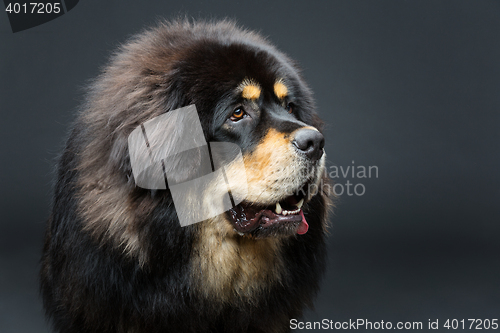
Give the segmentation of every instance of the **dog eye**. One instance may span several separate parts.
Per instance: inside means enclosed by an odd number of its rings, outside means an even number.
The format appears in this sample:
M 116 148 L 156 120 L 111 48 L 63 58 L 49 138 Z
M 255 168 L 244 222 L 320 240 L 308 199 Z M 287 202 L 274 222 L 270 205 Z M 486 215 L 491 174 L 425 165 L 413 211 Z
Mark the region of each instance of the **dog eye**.
M 290 114 L 293 113 L 293 103 L 289 103 L 286 105 L 286 109 Z
M 240 120 L 244 118 L 247 114 L 241 107 L 237 107 L 233 112 L 230 118 L 233 122 L 235 122 Z

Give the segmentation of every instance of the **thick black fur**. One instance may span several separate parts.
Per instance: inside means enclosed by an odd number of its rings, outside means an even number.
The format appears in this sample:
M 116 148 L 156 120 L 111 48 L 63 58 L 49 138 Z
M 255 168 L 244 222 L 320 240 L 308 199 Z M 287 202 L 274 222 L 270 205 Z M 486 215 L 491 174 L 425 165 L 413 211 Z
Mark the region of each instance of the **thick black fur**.
M 226 303 L 217 302 L 217 295 L 203 296 L 193 288 L 191 260 L 194 255 L 193 246 L 202 224 L 180 228 L 169 191 L 154 192 L 134 187 L 126 145 L 126 138 L 133 128 L 142 122 L 166 111 L 191 104 L 196 105 L 208 141 L 231 141 L 239 144 L 244 153 L 254 148 L 268 128 L 274 126 L 285 132 L 295 130 L 297 121 L 321 128 L 321 123 L 315 112 L 312 98 L 295 65 L 284 55 L 259 36 L 239 29 L 227 22 L 217 24 L 176 22 L 163 24 L 136 37 L 116 54 L 102 75 L 91 85 L 86 102 L 68 140 L 59 162 L 51 215 L 47 227 L 41 270 L 41 289 L 45 308 L 56 332 L 289 332 L 289 320 L 300 316 L 305 305 L 310 307 L 325 265 L 324 225 L 326 221 L 327 199 L 320 194 L 313 198 L 304 211 L 310 226 L 309 232 L 302 236 L 289 238 L 282 250 L 285 266 L 281 283 L 270 284 L 249 298 L 235 298 Z M 83 216 L 82 197 L 86 180 L 103 172 L 113 180 L 112 186 L 127 189 L 127 197 L 117 201 L 135 208 L 133 223 L 128 230 L 138 235 L 141 255 L 127 252 L 123 244 L 105 232 L 94 232 Z M 236 105 L 241 102 L 233 93 L 235 84 L 248 76 L 255 78 L 268 90 L 277 77 L 285 77 L 290 84 L 290 95 L 296 112 L 293 119 L 280 113 L 280 102 L 267 95 L 263 103 L 267 109 L 258 124 L 228 132 L 220 129 Z M 126 81 L 122 87 L 113 79 L 120 70 L 129 71 L 127 57 L 134 53 L 132 46 L 142 44 L 147 61 L 137 61 L 137 69 L 131 72 L 131 77 L 139 76 L 135 82 Z M 137 88 L 144 92 L 137 99 L 123 100 Z M 83 160 L 91 150 L 95 160 Z M 153 99 L 156 106 L 148 104 Z

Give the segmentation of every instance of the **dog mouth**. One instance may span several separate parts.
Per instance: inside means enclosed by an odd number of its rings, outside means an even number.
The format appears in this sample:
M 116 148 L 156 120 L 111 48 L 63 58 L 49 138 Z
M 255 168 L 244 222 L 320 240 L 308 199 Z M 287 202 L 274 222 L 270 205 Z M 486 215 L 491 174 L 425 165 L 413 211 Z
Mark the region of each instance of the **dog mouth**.
M 287 197 L 280 201 L 270 205 L 261 205 L 244 201 L 229 210 L 229 214 L 233 223 L 235 231 L 241 236 L 248 236 L 256 238 L 261 238 L 269 236 L 283 236 L 297 234 L 301 235 L 307 233 L 309 226 L 304 216 L 302 209 L 306 200 L 306 195 L 303 189 L 292 195 Z

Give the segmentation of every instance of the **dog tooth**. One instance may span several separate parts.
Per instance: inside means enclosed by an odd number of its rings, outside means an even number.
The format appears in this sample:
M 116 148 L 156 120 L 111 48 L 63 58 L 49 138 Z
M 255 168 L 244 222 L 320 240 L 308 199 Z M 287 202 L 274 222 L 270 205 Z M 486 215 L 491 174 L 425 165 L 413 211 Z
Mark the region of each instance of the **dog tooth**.
M 237 228 L 233 228 L 234 232 L 238 233 L 240 236 L 244 236 L 244 233 L 243 233 L 239 231 L 235 229 Z
M 298 207 L 298 210 L 300 210 L 304 202 L 304 198 L 302 198 L 297 204 L 296 206 Z
M 282 213 L 282 209 L 279 203 L 277 201 L 276 205 L 276 209 L 275 210 L 277 214 L 281 214 Z

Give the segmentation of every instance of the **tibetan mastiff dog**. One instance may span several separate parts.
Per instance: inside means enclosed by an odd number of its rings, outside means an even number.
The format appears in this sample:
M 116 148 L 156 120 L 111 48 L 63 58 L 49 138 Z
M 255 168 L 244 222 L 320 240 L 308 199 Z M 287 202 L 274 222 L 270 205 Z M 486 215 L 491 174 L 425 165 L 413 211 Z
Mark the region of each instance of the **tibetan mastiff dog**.
M 330 199 L 318 184 L 326 182 L 324 143 L 321 121 L 316 112 L 311 90 L 304 81 L 296 63 L 258 34 L 240 28 L 231 22 L 196 22 L 180 20 L 162 23 L 133 37 L 114 54 L 100 75 L 90 85 L 59 161 L 52 208 L 47 227 L 41 263 L 41 291 L 47 315 L 57 332 L 290 332 L 290 319 L 300 317 L 305 307 L 311 307 L 326 261 L 325 239 Z M 169 189 L 149 190 L 136 186 L 131 168 L 127 139 L 131 132 L 145 122 L 166 113 L 192 104 L 196 106 L 206 141 L 232 142 L 241 148 L 248 187 L 246 199 L 228 211 L 199 223 L 181 227 Z

